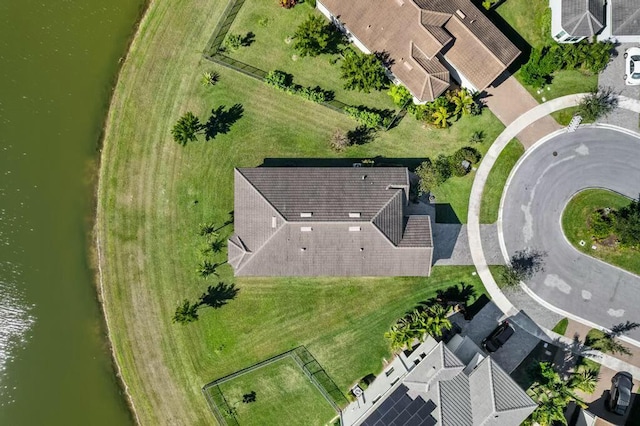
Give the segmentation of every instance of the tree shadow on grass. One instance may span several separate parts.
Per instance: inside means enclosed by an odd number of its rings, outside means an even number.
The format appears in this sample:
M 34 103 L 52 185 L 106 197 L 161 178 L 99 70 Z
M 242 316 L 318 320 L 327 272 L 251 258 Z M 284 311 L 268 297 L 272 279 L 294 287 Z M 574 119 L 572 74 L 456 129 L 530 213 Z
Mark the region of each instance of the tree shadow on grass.
M 221 134 L 225 134 L 229 132 L 232 125 L 242 117 L 244 112 L 244 107 L 240 104 L 236 104 L 226 110 L 224 106 L 217 107 L 211 111 L 211 115 L 207 121 L 203 126 L 204 130 L 205 138 L 208 141 L 216 138 L 217 135 Z
M 234 300 L 240 290 L 233 284 L 225 284 L 224 282 L 220 282 L 215 286 L 209 286 L 206 292 L 201 295 L 199 301 L 199 306 L 208 306 L 215 309 L 219 308 L 227 304 L 230 300 Z

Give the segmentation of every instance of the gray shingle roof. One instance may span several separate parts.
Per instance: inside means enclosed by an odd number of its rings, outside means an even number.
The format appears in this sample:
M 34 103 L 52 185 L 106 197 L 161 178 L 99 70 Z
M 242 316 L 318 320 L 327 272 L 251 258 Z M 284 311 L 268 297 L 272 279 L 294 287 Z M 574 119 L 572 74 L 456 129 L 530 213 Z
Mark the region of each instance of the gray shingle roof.
M 429 276 L 432 258 L 432 243 L 429 216 L 403 216 L 409 185 L 408 170 L 404 168 L 265 168 L 235 170 L 235 234 L 229 240 L 228 260 L 237 275 L 253 276 Z
M 605 24 L 604 15 L 604 4 L 603 0 L 563 0 L 561 14 L 562 28 L 569 34 L 576 37 L 590 37 L 597 34 L 603 29 Z
M 413 410 L 423 409 L 432 418 L 434 423 L 419 423 L 423 424 L 436 424 L 444 426 L 518 426 L 537 406 L 520 387 L 489 357 L 484 358 L 474 369 L 472 364 L 466 367 L 441 341 L 423 357 L 418 365 L 409 371 L 397 388 L 387 397 L 381 401 L 361 424 L 368 426 L 384 426 L 396 424 L 413 424 L 411 423 L 398 423 L 399 419 L 406 422 Z M 412 406 L 411 402 L 421 400 L 420 405 Z M 426 411 L 424 404 L 431 404 Z
M 469 381 L 467 376 L 463 374 L 459 374 L 450 380 L 439 382 L 439 393 L 440 405 L 439 403 L 441 425 L 469 426 L 473 426 L 472 408 L 470 397 Z
M 611 2 L 612 18 L 612 34 L 616 36 L 626 36 L 624 35 L 635 36 L 640 35 L 640 0 L 614 0 Z

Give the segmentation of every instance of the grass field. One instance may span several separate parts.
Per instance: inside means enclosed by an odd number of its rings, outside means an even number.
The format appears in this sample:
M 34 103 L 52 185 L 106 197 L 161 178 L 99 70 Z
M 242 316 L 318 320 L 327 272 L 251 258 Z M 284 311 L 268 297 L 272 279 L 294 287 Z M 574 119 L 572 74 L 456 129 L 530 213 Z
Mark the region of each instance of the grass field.
M 214 420 L 200 391 L 202 384 L 304 343 L 343 391 L 363 376 L 381 371 L 383 359 L 391 354 L 382 333 L 413 305 L 434 295 L 437 290 L 462 282 L 474 285 L 479 294 L 484 290 L 472 267 L 435 267 L 430 279 L 391 278 L 341 279 L 233 279 L 229 265 L 218 268 L 219 277 L 206 281 L 196 274 L 203 242 L 198 232 L 201 223 L 224 223 L 233 207 L 233 167 L 259 166 L 265 158 L 306 157 L 363 159 L 377 156 L 415 158 L 448 154 L 465 145 L 474 130 L 484 130 L 490 141 L 504 128 L 490 112 L 459 122 L 447 130 L 425 129 L 409 116 L 395 129 L 380 134 L 371 144 L 352 147 L 339 156 L 328 149 L 327 141 L 335 129 L 354 129 L 355 123 L 347 116 L 275 90 L 258 81 L 204 61 L 200 55 L 226 2 L 194 0 L 188 4 L 174 0 L 151 3 L 120 74 L 106 125 L 98 192 L 96 234 L 104 304 L 115 354 L 141 424 L 211 424 Z M 205 122 L 212 109 L 223 106 L 226 110 L 236 104 L 242 105 L 240 117 L 230 121 L 230 128 L 207 143 L 202 139 L 183 148 L 171 140 L 169 130 L 179 115 L 191 110 Z M 217 282 L 234 283 L 239 293 L 219 309 L 201 308 L 198 322 L 185 326 L 170 323 L 177 304 L 185 298 L 194 301 Z M 201 87 L 200 74 L 211 69 L 220 73 L 220 81 L 215 87 Z M 232 231 L 230 225 L 220 230 L 222 239 Z M 223 252 L 211 258 L 218 263 L 226 259 Z
M 610 191 L 598 189 L 590 189 L 578 193 L 568 204 L 563 212 L 562 221 L 563 230 L 567 238 L 575 248 L 584 253 L 637 274 L 640 274 L 640 251 L 628 248 L 607 246 L 593 241 L 588 225 L 590 215 L 596 210 L 608 207 L 616 209 L 629 205 L 630 199 Z M 579 245 L 580 240 L 587 242 L 584 246 Z M 598 247 L 595 251 L 590 247 L 594 244 Z
M 316 57 L 300 57 L 290 40 L 298 26 L 312 13 L 325 19 L 323 15 L 308 3 L 303 3 L 289 10 L 274 7 L 273 3 L 262 0 L 246 0 L 230 29 L 230 33 L 244 35 L 250 32 L 256 36 L 252 45 L 227 53 L 233 58 L 261 69 L 267 72 L 276 69 L 292 74 L 296 83 L 307 86 L 320 86 L 335 93 L 336 99 L 351 105 L 365 105 L 374 108 L 396 110 L 395 106 L 385 91 L 374 91 L 368 94 L 362 92 L 343 89 L 343 84 L 340 78 L 340 62 L 334 63 L 340 56 L 336 54 L 323 54 Z
M 497 221 L 500 202 L 504 186 L 513 167 L 524 152 L 524 148 L 519 141 L 514 139 L 508 143 L 498 157 L 488 176 L 484 189 L 481 203 L 480 218 L 480 223 L 489 224 Z
M 309 426 L 314 425 L 321 426 L 326 424 L 337 415 L 334 409 L 324 398 L 318 389 L 310 381 L 291 357 L 286 357 L 275 362 L 223 383 L 219 387 L 229 407 L 233 409 L 238 423 L 243 426 L 257 426 L 282 424 L 291 425 Z M 243 402 L 243 396 L 255 392 L 255 402 Z

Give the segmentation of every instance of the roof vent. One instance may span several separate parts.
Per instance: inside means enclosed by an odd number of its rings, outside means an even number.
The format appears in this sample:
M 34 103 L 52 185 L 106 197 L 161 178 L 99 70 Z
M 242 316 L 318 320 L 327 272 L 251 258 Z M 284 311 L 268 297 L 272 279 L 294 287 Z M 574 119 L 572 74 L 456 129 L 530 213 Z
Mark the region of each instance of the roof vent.
M 312 231 L 312 227 L 302 227 L 300 228 L 302 232 L 310 232 Z
M 349 231 L 352 232 L 357 232 L 361 231 L 361 227 L 359 226 L 351 226 L 350 228 L 349 226 Z
M 359 218 L 361 217 L 361 213 L 359 212 L 350 212 L 349 215 L 350 218 Z
M 272 216 L 272 220 L 271 225 L 272 228 L 276 228 L 277 222 L 277 220 L 275 216 Z
M 362 180 L 365 180 L 367 177 L 367 175 L 362 175 Z
M 406 68 L 410 71 L 414 68 L 413 67 L 410 63 L 405 61 L 403 64 L 405 67 Z
M 459 9 L 458 10 L 457 8 L 456 13 L 461 19 L 465 19 L 466 15 Z
M 306 247 L 303 247 L 299 250 L 302 252 L 306 251 Z
M 300 218 L 301 217 L 307 218 L 312 217 L 312 213 L 310 212 L 301 212 L 300 214 Z

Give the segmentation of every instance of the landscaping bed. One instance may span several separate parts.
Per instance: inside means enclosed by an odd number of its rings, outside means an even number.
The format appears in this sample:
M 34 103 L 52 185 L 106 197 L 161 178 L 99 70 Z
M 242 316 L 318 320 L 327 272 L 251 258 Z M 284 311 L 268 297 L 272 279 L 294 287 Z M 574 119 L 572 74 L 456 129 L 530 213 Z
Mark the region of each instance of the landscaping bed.
M 584 253 L 634 273 L 640 274 L 640 250 L 628 247 L 623 247 L 615 241 L 615 237 L 594 240 L 591 225 L 592 215 L 598 210 L 607 208 L 618 209 L 628 205 L 630 201 L 627 197 L 607 190 L 597 189 L 589 189 L 575 195 L 565 208 L 562 218 L 562 226 L 566 237 L 575 248 Z

